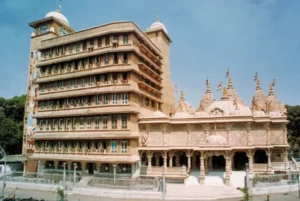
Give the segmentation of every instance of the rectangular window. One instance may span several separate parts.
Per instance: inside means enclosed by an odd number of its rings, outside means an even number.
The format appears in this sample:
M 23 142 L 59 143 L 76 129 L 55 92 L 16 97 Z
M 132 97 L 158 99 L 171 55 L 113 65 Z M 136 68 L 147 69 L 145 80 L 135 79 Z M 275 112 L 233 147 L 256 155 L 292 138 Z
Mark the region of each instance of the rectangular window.
M 151 100 L 151 107 L 154 108 L 155 106 L 155 101 Z
M 81 82 L 81 87 L 84 87 L 85 85 L 85 77 L 82 77 Z
M 95 117 L 94 121 L 95 127 L 95 129 L 99 129 L 99 117 Z
M 40 91 L 43 92 L 44 92 L 44 87 L 45 85 L 44 84 L 40 84 Z
M 83 129 L 84 129 L 84 118 L 80 118 L 80 127 L 78 128 Z
M 103 74 L 102 76 L 104 84 L 108 84 L 108 75 L 107 74 Z
M 90 76 L 88 78 L 88 85 L 91 86 L 93 85 L 93 78 L 94 77 Z
M 70 126 L 70 119 L 68 119 L 70 118 L 66 119 L 65 129 L 68 130 L 69 130 Z
M 101 98 L 99 94 L 97 95 L 96 96 L 96 105 L 99 105 L 100 103 L 100 98 Z
M 121 141 L 121 153 L 127 153 L 128 143 L 127 141 Z
M 103 116 L 102 119 L 102 127 L 103 129 L 107 129 L 108 117 L 107 116 Z
M 110 36 L 109 35 L 105 37 L 105 45 L 108 46 L 110 45 Z
M 49 121 L 50 120 L 46 119 L 46 130 L 49 130 Z
M 73 49 L 73 44 L 70 44 L 69 47 L 69 53 L 72 53 Z
M 40 130 L 43 130 L 43 120 L 39 120 L 39 126 Z
M 118 64 L 118 55 L 119 54 L 115 53 L 114 52 L 113 57 L 114 64 Z
M 73 118 L 72 124 L 73 130 L 76 130 L 77 126 L 77 119 L 75 118 Z
M 50 101 L 48 101 L 50 100 L 46 101 L 48 111 L 50 108 Z
M 52 130 L 56 130 L 57 128 L 56 129 L 57 125 L 57 121 L 58 120 L 54 119 L 52 121 Z
M 127 129 L 127 115 L 122 115 L 121 117 L 122 125 L 122 129 Z
M 68 89 L 71 88 L 71 80 L 69 80 L 71 79 L 67 80 L 67 87 Z
M 91 118 L 87 118 L 87 129 L 91 129 Z
M 118 41 L 119 40 L 119 36 L 118 35 L 114 35 L 113 38 L 113 40 Z
M 127 104 L 128 102 L 128 93 L 121 93 L 121 96 L 122 104 Z
M 117 153 L 117 147 L 118 149 L 117 145 L 117 141 L 111 141 L 111 153 Z
M 100 36 L 98 39 L 98 47 L 102 47 L 102 38 Z
M 87 42 L 85 41 L 84 40 L 82 45 L 83 47 L 82 46 L 83 51 L 86 51 L 87 47 Z
M 53 82 L 53 87 L 55 92 L 57 89 L 57 82 Z
M 124 34 L 123 37 L 123 44 L 128 44 L 128 34 Z
M 51 91 L 51 84 L 49 83 L 45 85 L 47 85 L 47 91 Z
M 109 97 L 108 96 L 110 95 L 106 94 L 103 94 L 102 96 L 103 104 L 108 104 L 108 99 Z
M 145 101 L 145 105 L 148 106 L 149 106 L 150 102 L 149 98 L 146 98 Z
M 109 64 L 109 54 L 105 54 L 105 64 Z
M 118 102 L 118 94 L 114 93 L 112 95 L 112 104 L 117 104 Z
M 41 111 L 42 110 L 44 109 L 44 101 L 40 101 L 39 103 Z
M 112 115 L 111 118 L 112 129 L 117 129 L 117 116 L 116 115 Z
M 60 89 L 64 89 L 64 81 L 60 81 Z
M 77 88 L 78 86 L 78 81 L 76 77 L 74 80 L 74 88 Z
M 63 119 L 59 119 L 59 130 L 62 130 L 63 123 Z
M 80 43 L 78 41 L 76 44 L 76 52 L 80 52 Z
M 90 42 L 90 46 L 94 46 L 94 39 L 90 39 L 89 44 Z
M 123 53 L 123 63 L 128 63 L 128 54 L 127 53 Z

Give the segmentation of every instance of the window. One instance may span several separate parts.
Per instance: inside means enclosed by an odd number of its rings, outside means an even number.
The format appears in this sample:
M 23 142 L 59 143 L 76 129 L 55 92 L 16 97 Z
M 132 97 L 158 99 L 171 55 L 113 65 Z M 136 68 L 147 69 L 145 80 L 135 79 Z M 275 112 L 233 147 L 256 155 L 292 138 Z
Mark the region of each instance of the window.
M 103 129 L 107 129 L 108 117 L 107 116 L 103 116 L 102 119 L 102 123 Z
M 84 87 L 85 85 L 85 77 L 82 77 L 81 82 L 81 87 Z
M 106 36 L 105 39 L 105 45 L 108 46 L 110 45 L 110 36 Z
M 122 115 L 121 117 L 122 125 L 122 129 L 126 129 L 127 127 L 127 115 Z
M 84 52 L 87 48 L 87 42 L 85 41 L 84 40 L 82 45 L 83 47 L 82 48 Z
M 148 106 L 149 106 L 150 102 L 149 104 L 150 101 L 149 98 L 146 98 L 145 101 L 145 105 Z
M 91 129 L 91 118 L 87 118 L 87 129 Z
M 80 126 L 79 127 L 80 129 L 84 129 L 84 118 L 80 118 Z
M 99 129 L 99 117 L 95 117 L 94 121 L 95 127 L 95 129 Z
M 128 34 L 124 34 L 123 37 L 123 44 L 128 44 Z
M 76 130 L 77 126 L 77 119 L 75 118 L 74 117 L 72 122 L 73 130 Z
M 117 153 L 117 141 L 111 141 L 111 153 Z
M 128 142 L 126 141 L 121 141 L 121 153 L 127 153 Z
M 89 44 L 90 42 L 90 46 L 94 46 L 94 39 L 90 39 Z
M 39 123 L 40 130 L 43 130 L 43 120 L 40 120 Z
M 123 73 L 122 74 L 122 80 L 127 80 L 128 79 L 127 72 Z
M 121 93 L 121 96 L 122 104 L 127 104 L 128 102 L 128 93 Z
M 64 119 L 59 119 L 59 130 L 62 130 L 63 120 Z
M 73 49 L 73 45 L 71 44 L 70 43 L 69 49 L 69 53 L 72 53 Z
M 64 89 L 64 81 L 60 81 L 60 89 Z
M 154 108 L 155 106 L 155 101 L 151 100 L 151 107 Z
M 93 85 L 93 78 L 94 77 L 90 76 L 88 78 L 88 85 L 91 86 Z
M 112 115 L 111 117 L 112 129 L 117 129 L 117 116 L 116 115 Z
M 44 108 L 44 102 L 42 101 L 39 102 L 40 108 L 42 111 Z
M 110 95 L 106 94 L 103 94 L 102 96 L 103 104 L 108 104 L 108 99 L 109 97 L 108 96 Z
M 114 64 L 118 64 L 118 56 L 116 52 L 115 54 L 114 52 L 113 57 Z
M 123 63 L 128 63 L 128 54 L 127 53 L 123 53 Z
M 74 88 L 77 88 L 78 86 L 78 81 L 76 77 L 74 80 Z
M 49 130 L 49 120 L 47 118 L 46 123 L 46 130 Z
M 48 111 L 50 108 L 50 101 L 48 101 L 50 100 L 46 101 Z
M 118 102 L 118 94 L 114 93 L 112 95 L 112 104 L 117 104 Z
M 109 54 L 105 54 L 105 64 L 109 64 Z
M 43 92 L 44 92 L 44 87 L 45 85 L 44 84 L 40 84 L 40 91 Z
M 48 92 L 49 91 L 51 91 L 51 84 L 49 82 L 48 84 L 46 84 Z
M 76 44 L 76 52 L 80 52 L 80 43 L 78 41 Z
M 67 80 L 67 88 L 71 88 L 71 80 L 69 80 L 71 79 Z
M 68 130 L 69 130 L 70 123 L 70 119 L 66 119 L 65 129 Z
M 102 38 L 100 36 L 98 39 L 98 47 L 102 47 Z
M 158 36 L 158 32 L 155 32 L 155 36 L 157 37 Z
M 55 119 L 53 119 L 52 122 L 52 130 L 56 130 L 57 128 L 56 129 L 57 124 L 57 120 Z
M 119 36 L 118 35 L 114 35 L 113 38 L 113 40 L 118 41 L 119 40 Z
M 108 75 L 106 74 L 101 75 L 103 76 L 103 80 L 105 84 L 108 84 Z
M 57 88 L 57 82 L 53 82 L 53 88 L 56 92 Z

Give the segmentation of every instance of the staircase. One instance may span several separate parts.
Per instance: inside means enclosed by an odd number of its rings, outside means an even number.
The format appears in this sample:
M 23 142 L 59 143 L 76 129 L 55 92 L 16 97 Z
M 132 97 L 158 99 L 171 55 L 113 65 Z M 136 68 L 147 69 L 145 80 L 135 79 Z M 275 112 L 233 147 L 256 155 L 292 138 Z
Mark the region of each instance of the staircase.
M 207 175 L 206 173 L 204 184 L 206 186 L 210 186 L 225 187 L 225 182 L 224 180 L 225 176 L 225 172 L 223 171 L 211 171 L 210 173 L 209 171 Z
M 232 171 L 232 173 L 230 177 L 230 180 L 231 186 L 235 187 L 239 187 L 241 188 L 245 187 L 245 180 L 246 172 L 244 171 Z
M 186 178 L 184 182 L 185 184 L 185 186 L 199 186 L 200 184 L 199 185 L 199 180 L 200 172 L 198 171 L 191 171 L 188 178 Z

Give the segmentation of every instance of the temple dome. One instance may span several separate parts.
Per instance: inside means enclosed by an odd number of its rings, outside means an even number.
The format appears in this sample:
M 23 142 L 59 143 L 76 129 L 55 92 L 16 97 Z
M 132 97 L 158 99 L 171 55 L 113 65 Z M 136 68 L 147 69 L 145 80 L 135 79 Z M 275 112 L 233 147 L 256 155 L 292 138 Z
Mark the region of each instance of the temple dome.
M 227 143 L 227 141 L 223 136 L 215 134 L 210 135 L 207 139 L 207 143 L 211 144 L 212 145 L 226 145 Z
M 192 113 L 196 112 L 195 111 L 194 109 L 189 102 L 186 101 L 184 97 L 184 93 L 185 92 L 181 91 L 181 96 L 177 106 L 175 109 L 175 112 L 174 117 L 177 118 L 183 118 L 190 117 Z
M 254 111 L 253 114 L 253 116 L 257 117 L 266 116 L 265 112 L 263 111 Z
M 46 14 L 48 15 L 44 16 L 46 17 L 44 18 L 53 17 L 57 19 L 65 24 L 69 26 L 69 23 L 66 17 L 58 10 L 54 11 L 52 11 Z
M 234 115 L 241 116 L 252 116 L 252 112 L 251 112 L 250 108 L 247 107 L 241 104 L 235 102 L 231 100 L 220 100 L 222 101 L 217 101 L 213 102 L 210 106 L 208 106 L 206 110 L 205 110 L 208 114 L 218 116 L 236 116 Z
M 155 118 L 166 118 L 167 116 L 165 114 L 158 110 L 157 110 L 154 112 L 153 113 L 152 117 Z
M 209 115 L 207 112 L 203 111 L 198 111 L 193 115 L 196 117 L 208 117 Z
M 157 21 L 153 23 L 150 28 L 152 29 L 153 27 L 153 29 L 157 28 L 161 28 L 167 33 L 168 33 L 166 28 L 164 24 L 159 21 Z

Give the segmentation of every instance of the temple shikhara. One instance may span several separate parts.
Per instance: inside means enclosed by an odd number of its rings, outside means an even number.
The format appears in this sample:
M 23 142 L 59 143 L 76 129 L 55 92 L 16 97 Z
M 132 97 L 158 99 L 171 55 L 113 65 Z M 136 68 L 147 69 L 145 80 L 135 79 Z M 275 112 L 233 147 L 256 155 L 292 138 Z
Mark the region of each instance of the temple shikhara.
M 227 75 L 228 83 L 220 89 L 222 96 L 220 100 L 214 99 L 209 80 L 203 81 L 206 91 L 203 97 L 199 97 L 199 106 L 196 110 L 190 105 L 182 90 L 179 101 L 175 102 L 174 89 L 170 74 L 170 45 L 172 41 L 165 26 L 158 19 L 144 32 L 133 21 L 114 22 L 78 31 L 72 29 L 60 6 L 58 10 L 49 13 L 42 19 L 29 23 L 34 30 L 31 37 L 28 91 L 24 131 L 23 152 L 28 158 L 26 165 L 26 172 L 62 172 L 64 162 L 68 171 L 72 171 L 75 163 L 80 174 L 104 177 L 161 177 L 163 171 L 168 179 L 186 180 L 192 175 L 196 175 L 200 184 L 205 184 L 207 174 L 213 171 L 224 172 L 224 184 L 230 185 L 232 172 L 246 169 L 248 163 L 249 174 L 262 173 L 272 173 L 285 170 L 288 162 L 287 117 L 284 104 L 278 101 L 274 92 L 275 81 L 271 82 L 268 95 L 261 89 L 259 75 L 255 76 L 256 86 L 251 105 L 247 106 L 234 87 L 234 80 L 228 71 Z

